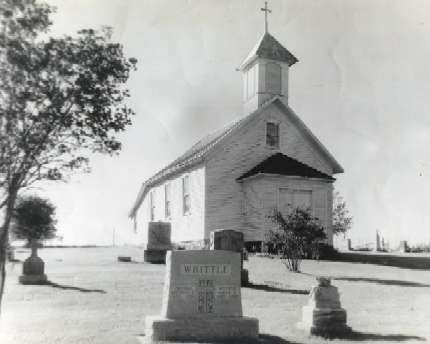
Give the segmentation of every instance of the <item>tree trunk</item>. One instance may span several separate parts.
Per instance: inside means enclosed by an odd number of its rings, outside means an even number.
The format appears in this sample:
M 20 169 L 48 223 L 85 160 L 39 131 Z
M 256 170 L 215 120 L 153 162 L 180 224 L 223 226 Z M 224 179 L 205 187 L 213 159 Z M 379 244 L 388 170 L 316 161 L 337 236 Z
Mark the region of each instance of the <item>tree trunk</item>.
M 4 221 L 0 231 L 0 279 L 1 277 L 0 284 L 0 316 L 1 314 L 1 308 L 4 290 L 5 281 L 6 277 L 6 263 L 7 253 L 6 253 L 8 246 L 9 229 L 12 217 L 18 190 L 12 190 L 9 194 L 7 204 L 5 211 Z
M 30 243 L 31 249 L 31 257 L 37 257 L 37 253 L 38 243 L 36 239 L 31 239 Z

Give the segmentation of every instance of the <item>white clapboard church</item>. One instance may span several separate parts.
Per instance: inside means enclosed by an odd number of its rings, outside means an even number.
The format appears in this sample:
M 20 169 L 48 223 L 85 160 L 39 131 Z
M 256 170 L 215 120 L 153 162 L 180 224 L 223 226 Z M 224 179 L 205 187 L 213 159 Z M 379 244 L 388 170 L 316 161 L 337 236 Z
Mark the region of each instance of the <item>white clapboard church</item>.
M 292 109 L 288 106 L 288 78 L 290 67 L 299 61 L 266 30 L 264 34 L 240 66 L 243 77 L 243 100 L 245 113 L 243 118 L 201 139 L 181 156 L 143 183 L 130 213 L 138 231 L 147 231 L 148 221 L 166 221 L 172 224 L 172 242 L 201 246 L 208 243 L 210 232 L 216 229 L 233 229 L 243 231 L 247 247 L 258 247 L 265 238 L 265 233 L 275 225 L 266 217 L 276 208 L 282 212 L 296 206 L 309 207 L 327 229 L 328 241 L 332 246 L 332 211 L 334 174 L 344 172 L 341 166 Z

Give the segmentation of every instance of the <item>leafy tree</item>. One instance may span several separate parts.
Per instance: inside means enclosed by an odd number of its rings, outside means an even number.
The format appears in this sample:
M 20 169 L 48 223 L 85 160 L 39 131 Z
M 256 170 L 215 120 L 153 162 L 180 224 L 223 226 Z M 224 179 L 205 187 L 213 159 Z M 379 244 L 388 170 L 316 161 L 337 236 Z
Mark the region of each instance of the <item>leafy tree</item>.
M 27 240 L 29 244 L 35 241 L 54 238 L 57 229 L 55 226 L 56 222 L 55 217 L 55 206 L 46 199 L 35 196 L 29 196 L 25 197 L 22 197 L 18 199 L 14 212 L 12 222 L 12 229 L 17 238 Z
M 88 171 L 89 155 L 94 152 L 113 154 L 118 153 L 122 146 L 115 136 L 130 124 L 133 113 L 126 103 L 129 92 L 125 85 L 131 71 L 135 69 L 136 59 L 124 57 L 122 45 L 111 41 L 112 30 L 105 28 L 99 31 L 91 29 L 80 30 L 75 36 L 49 37 L 49 29 L 52 24 L 50 18 L 53 8 L 47 4 L 34 0 L 0 0 L 0 208 L 3 212 L 3 223 L 0 228 L 0 306 L 5 276 L 5 258 L 9 229 L 16 201 L 20 191 L 38 181 L 65 179 L 71 172 Z
M 318 219 L 311 214 L 308 210 L 297 207 L 293 209 L 284 216 L 277 209 L 270 217 L 277 226 L 276 230 L 269 230 L 267 237 L 268 243 L 273 245 L 280 255 L 287 269 L 294 272 L 299 272 L 301 260 L 310 252 L 316 250 L 318 243 L 327 238 L 325 232 Z
M 349 211 L 346 206 L 346 203 L 344 199 L 337 190 L 334 193 L 333 211 L 332 216 L 333 214 L 333 232 L 335 235 L 344 234 L 352 227 L 353 219 L 350 215 Z

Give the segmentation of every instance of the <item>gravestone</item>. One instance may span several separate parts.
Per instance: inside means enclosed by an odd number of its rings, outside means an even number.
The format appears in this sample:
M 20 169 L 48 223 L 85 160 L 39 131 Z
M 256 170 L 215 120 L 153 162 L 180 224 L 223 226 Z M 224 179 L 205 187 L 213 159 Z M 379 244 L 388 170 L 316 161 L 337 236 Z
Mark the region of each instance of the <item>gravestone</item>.
M 400 252 L 404 253 L 408 252 L 408 246 L 407 241 L 400 241 L 400 249 L 399 247 Z
M 149 222 L 148 227 L 148 239 L 146 247 L 144 251 L 144 261 L 151 263 L 165 263 L 166 257 L 166 252 L 172 249 L 171 238 L 171 224 L 168 222 L 163 222 Z
M 222 339 L 251 340 L 256 339 L 258 335 L 258 320 L 254 318 L 243 317 L 242 310 L 240 280 L 241 259 L 239 253 L 220 250 L 190 250 L 186 251 L 168 251 L 161 315 L 157 316 L 146 317 L 146 324 L 145 337 L 141 339 L 144 344 L 153 341 L 214 341 Z
M 377 251 L 381 251 L 381 247 L 380 240 L 379 232 L 377 230 L 376 235 L 376 240 L 374 250 Z
M 352 251 L 352 246 L 351 239 L 347 239 L 347 247 L 348 251 Z
M 19 282 L 22 284 L 43 284 L 47 283 L 47 277 L 44 271 L 44 263 L 42 259 L 37 255 L 37 242 L 32 240 L 31 247 L 31 256 L 24 261 L 23 266 L 23 274 L 19 278 Z
M 244 252 L 244 236 L 242 232 L 234 230 L 226 229 L 217 229 L 219 230 L 212 231 L 210 235 L 210 250 L 225 250 L 230 251 L 237 252 L 241 253 L 241 284 L 246 286 L 249 282 L 249 275 L 248 270 L 243 268 Z
M 318 285 L 313 287 L 310 294 L 310 299 L 307 305 L 302 308 L 302 321 L 297 326 L 310 334 L 325 336 L 334 336 L 351 332 L 351 328 L 346 324 L 347 318 L 346 310 L 341 307 L 340 299 L 338 291 L 336 287 L 331 285 L 331 281 L 330 278 L 324 277 L 317 277 Z

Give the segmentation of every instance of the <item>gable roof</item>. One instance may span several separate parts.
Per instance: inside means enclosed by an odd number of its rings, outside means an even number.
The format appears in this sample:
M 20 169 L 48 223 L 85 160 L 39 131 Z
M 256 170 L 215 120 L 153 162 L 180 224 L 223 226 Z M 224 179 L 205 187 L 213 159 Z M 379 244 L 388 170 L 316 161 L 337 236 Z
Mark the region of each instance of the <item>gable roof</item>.
M 178 158 L 143 183 L 128 217 L 134 217 L 149 189 L 153 186 L 180 172 L 190 168 L 204 161 L 207 156 L 217 147 L 221 145 L 225 140 L 257 116 L 272 104 L 278 105 L 283 111 L 302 131 L 306 136 L 320 152 L 331 164 L 333 168 L 333 173 L 342 173 L 343 169 L 340 165 L 316 137 L 312 133 L 298 116 L 276 95 L 253 112 L 244 117 L 209 135 L 199 141 Z
M 258 57 L 265 58 L 277 61 L 288 63 L 289 66 L 291 66 L 297 62 L 299 62 L 297 58 L 283 46 L 271 35 L 267 31 L 260 39 L 242 63 L 238 69 L 242 69 L 252 61 Z
M 239 181 L 258 174 L 274 174 L 290 176 L 298 176 L 312 178 L 320 178 L 329 180 L 334 181 L 334 178 L 288 156 L 281 153 L 276 153 L 263 161 L 237 179 Z

